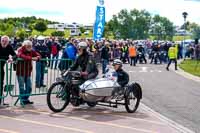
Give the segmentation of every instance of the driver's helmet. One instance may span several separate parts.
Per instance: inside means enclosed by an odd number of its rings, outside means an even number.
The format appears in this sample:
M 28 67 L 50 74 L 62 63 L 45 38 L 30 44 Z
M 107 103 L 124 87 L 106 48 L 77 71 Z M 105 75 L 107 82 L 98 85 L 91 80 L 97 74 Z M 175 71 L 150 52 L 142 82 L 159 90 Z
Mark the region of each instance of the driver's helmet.
M 78 49 L 87 49 L 87 43 L 85 42 L 80 42 L 78 45 Z
M 115 59 L 113 62 L 113 66 L 117 65 L 121 65 L 121 67 L 123 63 L 122 62 L 120 59 Z
M 39 36 L 37 37 L 37 41 L 40 45 L 44 44 L 45 40 L 45 37 L 41 36 Z

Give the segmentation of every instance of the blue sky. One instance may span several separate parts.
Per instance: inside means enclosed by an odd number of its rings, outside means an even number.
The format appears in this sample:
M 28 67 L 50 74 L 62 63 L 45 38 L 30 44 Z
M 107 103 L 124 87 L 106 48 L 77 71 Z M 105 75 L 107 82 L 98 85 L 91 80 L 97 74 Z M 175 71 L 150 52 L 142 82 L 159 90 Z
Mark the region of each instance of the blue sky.
M 85 24 L 93 23 L 95 19 L 95 13 L 97 2 L 99 0 L 0 0 L 0 18 L 10 17 L 14 17 L 31 16 L 33 15 L 37 17 L 42 17 L 48 19 L 67 23 L 76 22 L 80 23 Z M 189 16 L 188 15 L 188 20 L 200 24 L 200 14 L 199 16 L 200 8 L 200 0 L 105 0 L 106 12 L 106 19 L 107 21 L 112 18 L 112 15 L 118 13 L 120 10 L 125 8 L 129 10 L 135 8 L 140 10 L 145 9 L 153 14 L 159 14 L 168 18 L 172 21 L 177 25 L 181 25 L 183 23 L 182 12 L 184 11 L 188 12 Z

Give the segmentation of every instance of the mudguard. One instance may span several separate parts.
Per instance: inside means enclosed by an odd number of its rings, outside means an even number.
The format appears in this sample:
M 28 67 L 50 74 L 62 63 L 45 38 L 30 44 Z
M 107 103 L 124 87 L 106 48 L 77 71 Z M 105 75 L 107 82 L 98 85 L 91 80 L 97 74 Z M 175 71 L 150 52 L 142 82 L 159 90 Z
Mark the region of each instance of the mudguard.
M 129 86 L 131 90 L 132 88 L 134 93 L 136 97 L 136 98 L 141 99 L 142 99 L 142 90 L 141 86 L 137 83 L 134 83 Z

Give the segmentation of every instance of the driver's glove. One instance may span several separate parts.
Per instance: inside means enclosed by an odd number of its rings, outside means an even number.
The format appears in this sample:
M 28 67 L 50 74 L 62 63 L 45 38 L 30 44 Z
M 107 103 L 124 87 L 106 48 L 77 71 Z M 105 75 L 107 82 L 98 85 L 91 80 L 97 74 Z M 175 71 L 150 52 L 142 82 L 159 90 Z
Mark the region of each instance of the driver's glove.
M 88 76 L 88 72 L 81 72 L 81 76 Z

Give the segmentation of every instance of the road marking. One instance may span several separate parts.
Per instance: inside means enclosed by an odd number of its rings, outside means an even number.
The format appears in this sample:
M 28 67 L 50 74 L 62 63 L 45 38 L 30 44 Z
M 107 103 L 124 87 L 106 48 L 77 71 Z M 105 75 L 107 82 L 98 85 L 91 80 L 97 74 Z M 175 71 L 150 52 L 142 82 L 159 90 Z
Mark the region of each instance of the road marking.
M 121 116 L 116 114 L 108 114 L 108 113 L 104 113 L 105 114 L 107 115 L 117 116 L 117 117 L 126 118 L 126 119 L 136 120 L 136 121 L 144 121 L 144 122 L 153 123 L 153 124 L 157 124 L 157 125 L 163 125 L 163 126 L 166 125 L 166 124 L 160 122 L 152 121 L 151 120 L 139 119 L 139 118 L 132 118 L 132 117 L 128 117 L 128 116 Z M 103 113 L 102 113 L 103 114 Z
M 161 73 L 163 71 L 159 70 L 149 70 L 149 71 L 146 69 L 144 69 L 140 71 L 127 71 L 130 73 L 136 73 L 137 72 L 142 73 L 146 73 L 150 72 L 151 73 L 156 72 Z
M 9 133 L 20 133 L 18 132 L 5 129 L 1 129 L 0 127 L 0 132 Z
M 34 124 L 39 125 L 51 127 L 65 129 L 65 130 L 69 130 L 83 133 L 93 133 L 93 132 L 85 130 L 74 128 L 63 126 L 52 124 L 41 122 L 29 120 L 17 118 L 10 117 L 6 116 L 0 115 L 0 118 L 13 120 L 22 122 Z
M 84 121 L 97 124 L 106 126 L 110 126 L 120 128 L 128 129 L 141 132 L 148 133 L 154 133 L 157 131 L 153 131 L 137 128 L 135 128 L 127 126 L 120 125 L 107 122 L 100 122 L 89 120 L 88 120 L 81 118 L 75 117 L 69 116 L 71 117 L 67 117 L 64 115 L 58 114 L 54 114 L 47 112 L 42 112 L 35 110 L 17 110 L 20 111 L 25 111 L 29 112 L 38 113 L 46 115 L 50 115 L 58 117 L 64 117 L 75 120 Z
M 147 67 L 142 67 L 142 70 L 138 72 L 148 72 L 147 69 Z
M 178 74 L 188 79 L 198 82 L 200 82 L 200 78 L 191 74 L 190 74 L 186 72 L 180 68 L 178 69 L 180 70 L 176 71 L 172 69 L 172 71 L 173 71 Z
M 115 114 L 111 114 L 110 112 L 102 112 L 104 113 L 99 112 L 87 111 L 89 110 L 86 111 L 94 114 L 97 114 L 106 115 L 113 116 L 123 118 L 133 120 L 139 121 L 143 121 L 149 123 L 151 123 L 159 125 L 164 125 L 162 126 L 167 125 L 165 123 L 157 122 L 158 121 L 147 120 L 139 118 L 135 118 L 127 116 L 123 116 L 119 114 L 122 114 L 120 113 L 115 112 Z M 50 113 L 45 110 L 31 110 L 29 109 L 27 110 L 15 109 L 15 111 L 21 111 L 19 112 L 23 111 L 21 112 L 26 111 L 31 111 L 29 112 L 35 111 L 33 112 L 37 111 L 35 112 L 39 113 L 37 112 L 42 113 Z
M 141 105 L 142 105 L 145 110 L 146 108 L 146 111 L 150 113 L 157 118 L 162 121 L 169 125 L 171 127 L 181 132 L 182 133 L 195 133 L 195 132 L 179 124 L 172 120 L 171 120 L 168 118 L 162 115 L 157 112 L 156 112 L 152 109 L 145 105 L 141 103 Z
M 137 71 L 129 71 L 129 73 L 133 73 Z

